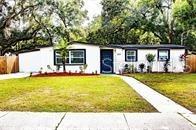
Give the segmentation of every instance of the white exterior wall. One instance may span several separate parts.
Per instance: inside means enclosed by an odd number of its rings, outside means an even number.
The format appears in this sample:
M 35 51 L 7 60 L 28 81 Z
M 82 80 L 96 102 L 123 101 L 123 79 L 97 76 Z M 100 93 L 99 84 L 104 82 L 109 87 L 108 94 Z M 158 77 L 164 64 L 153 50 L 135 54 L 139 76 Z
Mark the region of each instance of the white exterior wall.
M 99 46 L 89 45 L 79 44 L 75 43 L 77 44 L 70 45 L 69 48 L 70 49 L 85 49 L 86 51 L 86 63 L 88 66 L 85 72 L 87 73 L 91 73 L 94 72 L 95 74 L 96 70 L 99 74 L 100 72 L 100 50 Z M 80 68 L 79 70 L 80 65 L 66 65 L 66 69 L 67 71 L 76 72 L 74 71 L 80 72 Z
M 54 64 L 54 48 L 52 47 L 48 47 L 46 48 L 41 48 L 40 51 L 36 51 L 24 53 L 19 54 L 19 68 L 20 72 L 39 72 L 43 67 L 43 72 L 49 72 L 52 70 L 48 70 L 47 66 L 50 65 L 51 68 L 56 71 L 56 67 L 57 68 Z M 85 49 L 86 51 L 86 63 L 88 66 L 86 70 L 86 73 L 90 73 L 94 72 L 95 74 L 96 70 L 99 74 L 100 72 L 100 50 L 99 46 L 88 45 L 80 44 L 74 44 L 69 46 L 69 49 Z M 80 72 L 80 71 L 79 67 L 82 65 L 66 65 L 66 71 L 69 72 L 69 71 L 74 72 Z M 60 71 L 64 71 L 62 65 Z
M 101 48 L 98 46 L 75 43 L 69 46 L 69 49 L 85 49 L 86 51 L 86 63 L 88 66 L 85 73 L 89 73 L 96 72 L 100 73 L 100 49 L 113 49 L 113 51 L 114 57 L 113 55 L 114 63 L 114 73 L 119 73 L 120 71 L 121 73 L 124 68 L 125 64 L 134 64 L 138 71 L 140 71 L 139 68 L 139 64 L 144 63 L 147 68 L 148 63 L 146 59 L 146 55 L 150 53 L 156 55 L 155 60 L 153 64 L 153 72 L 164 72 L 163 68 L 164 62 L 158 61 L 157 62 L 158 50 L 156 49 L 138 49 L 138 61 L 136 62 L 125 62 L 125 50 L 120 48 L 104 48 L 106 47 Z M 36 51 L 24 53 L 19 54 L 19 68 L 20 72 L 39 72 L 41 68 L 43 68 L 43 72 L 48 72 L 52 71 L 47 69 L 48 64 L 55 72 L 57 67 L 54 64 L 54 48 L 52 47 L 47 47 L 45 48 L 41 48 L 40 51 Z M 169 66 L 169 71 L 172 72 L 183 72 L 184 67 L 185 63 L 179 60 L 180 56 L 185 53 L 185 49 L 170 49 L 170 62 L 171 66 Z M 80 68 L 79 70 L 80 65 L 66 65 L 66 71 L 69 72 L 69 71 L 74 72 L 80 72 Z M 63 68 L 61 65 L 60 72 L 61 70 L 62 72 Z
M 54 51 L 53 47 L 47 47 L 45 48 L 41 48 L 40 51 L 36 51 L 24 53 L 19 54 L 19 71 L 22 72 L 39 72 L 43 67 L 43 71 L 47 71 L 47 65 L 50 65 L 53 69 L 54 65 L 54 60 L 53 62 L 54 58 Z
M 171 53 L 170 51 L 171 61 L 170 59 L 171 62 L 170 71 L 175 72 L 183 72 L 184 71 L 185 61 L 180 61 L 180 56 L 183 54 L 185 54 L 185 49 L 172 49 Z
M 118 74 L 119 73 L 121 73 L 124 67 L 125 63 L 125 56 L 124 52 L 126 52 L 122 49 L 118 48 L 116 49 L 114 49 L 114 64 L 115 64 L 114 68 L 114 72 Z
M 137 69 L 139 72 L 139 64 L 144 63 L 146 66 L 147 68 L 148 64 L 148 63 L 146 59 L 146 55 L 150 53 L 151 54 L 156 55 L 155 60 L 153 63 L 153 66 L 152 71 L 155 72 L 164 72 L 164 61 L 158 61 L 158 49 L 138 49 L 137 51 L 138 61 L 136 62 L 126 62 L 125 59 L 125 50 L 121 49 L 115 49 L 116 52 L 115 57 L 116 57 L 114 63 L 116 64 L 115 73 L 119 73 L 119 71 L 122 71 L 125 65 L 126 64 L 130 65 L 134 65 Z M 170 49 L 170 66 L 168 67 L 170 72 L 183 72 L 184 67 L 185 63 L 182 61 L 180 61 L 180 56 L 183 54 L 185 54 L 185 49 Z

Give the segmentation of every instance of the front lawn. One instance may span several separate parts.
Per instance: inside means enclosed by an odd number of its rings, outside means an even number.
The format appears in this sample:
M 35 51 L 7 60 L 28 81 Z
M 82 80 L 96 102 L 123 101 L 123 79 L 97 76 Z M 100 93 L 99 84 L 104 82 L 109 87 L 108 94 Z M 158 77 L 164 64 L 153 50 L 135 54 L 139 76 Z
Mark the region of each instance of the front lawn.
M 37 111 L 58 112 L 62 111 L 75 112 L 151 112 L 156 111 L 152 106 L 143 99 L 125 83 L 121 79 L 117 77 L 101 76 L 93 76 L 91 77 L 52 77 L 42 78 L 44 77 L 36 78 L 32 78 L 16 79 L 0 81 L 0 111 Z
M 139 80 L 153 88 L 155 90 L 167 96 L 175 101 L 191 110 L 192 112 L 196 113 L 196 74 L 132 74 L 128 76 L 130 76 L 134 77 Z

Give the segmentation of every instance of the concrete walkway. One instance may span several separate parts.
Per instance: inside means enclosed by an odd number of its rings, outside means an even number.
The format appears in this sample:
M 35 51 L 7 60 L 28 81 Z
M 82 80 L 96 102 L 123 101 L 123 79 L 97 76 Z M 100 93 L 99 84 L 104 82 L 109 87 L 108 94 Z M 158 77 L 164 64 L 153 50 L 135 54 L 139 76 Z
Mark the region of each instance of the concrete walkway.
M 191 114 L 192 112 L 180 105 L 176 103 L 170 99 L 155 91 L 146 85 L 135 79 L 131 77 L 123 76 L 119 76 L 127 83 L 139 94 L 152 105 L 160 112 L 163 113 L 174 113 L 187 114 Z
M 189 122 L 178 114 L 164 113 L 41 113 L 21 112 L 0 112 L 0 130 L 196 130 L 196 128 Z
M 0 80 L 12 79 L 17 78 L 21 78 L 28 77 L 31 75 L 28 73 L 15 73 L 11 74 L 1 74 L 0 76 Z
M 190 111 L 184 107 L 176 103 L 170 99 L 155 91 L 146 85 L 135 79 L 131 77 L 124 76 L 120 76 L 120 78 L 121 78 L 127 83 L 138 93 L 146 100 L 158 110 L 159 112 L 164 113 L 177 113 L 183 116 L 183 117 L 191 122 L 196 125 L 196 114 L 194 114 Z

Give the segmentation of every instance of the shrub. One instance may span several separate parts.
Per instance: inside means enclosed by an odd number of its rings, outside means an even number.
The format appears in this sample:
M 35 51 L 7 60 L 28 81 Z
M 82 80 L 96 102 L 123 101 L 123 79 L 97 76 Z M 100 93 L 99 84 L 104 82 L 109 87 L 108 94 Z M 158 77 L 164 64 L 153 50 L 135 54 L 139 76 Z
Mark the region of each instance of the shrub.
M 144 63 L 140 63 L 142 64 L 139 64 L 139 67 L 141 71 L 142 73 L 145 67 L 145 64 Z
M 150 63 L 154 62 L 155 58 L 156 55 L 151 54 L 147 54 L 146 57 L 147 61 Z
M 148 54 L 147 53 L 146 58 L 149 63 L 149 65 L 147 67 L 147 72 L 152 72 L 152 65 L 155 59 L 155 56 L 157 56 L 152 54 Z
M 148 73 L 152 72 L 152 67 L 151 66 L 147 66 L 147 71 Z
M 133 65 L 129 65 L 128 70 L 129 73 L 132 73 L 137 72 L 137 68 Z
M 56 71 L 60 71 L 60 65 L 57 65 L 56 67 Z
M 164 64 L 164 70 L 167 74 L 169 70 L 168 68 L 170 65 L 169 59 L 167 59 Z
M 123 73 L 128 73 L 129 69 L 129 65 L 127 64 L 125 64 L 124 68 Z
M 85 64 L 84 65 L 79 67 L 80 71 L 80 73 L 84 73 L 88 66 L 89 65 Z

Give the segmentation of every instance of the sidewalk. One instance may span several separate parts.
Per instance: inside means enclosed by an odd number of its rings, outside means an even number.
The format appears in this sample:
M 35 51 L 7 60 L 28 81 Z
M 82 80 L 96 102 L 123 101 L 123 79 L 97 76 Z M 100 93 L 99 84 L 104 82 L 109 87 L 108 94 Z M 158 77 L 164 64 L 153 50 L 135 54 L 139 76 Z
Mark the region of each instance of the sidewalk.
M 12 79 L 17 78 L 22 78 L 30 76 L 30 74 L 28 73 L 14 73 L 12 74 L 0 74 L 0 80 Z
M 2 112 L 0 115 L 0 130 L 196 130 L 196 128 L 189 122 L 178 114 L 160 113 L 43 113 L 21 112 Z

